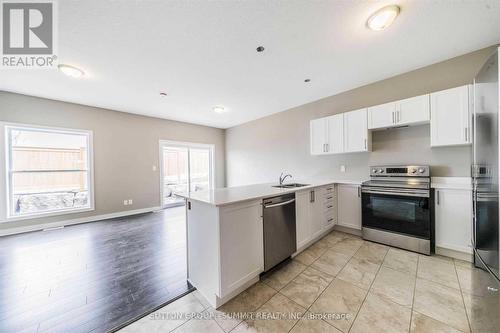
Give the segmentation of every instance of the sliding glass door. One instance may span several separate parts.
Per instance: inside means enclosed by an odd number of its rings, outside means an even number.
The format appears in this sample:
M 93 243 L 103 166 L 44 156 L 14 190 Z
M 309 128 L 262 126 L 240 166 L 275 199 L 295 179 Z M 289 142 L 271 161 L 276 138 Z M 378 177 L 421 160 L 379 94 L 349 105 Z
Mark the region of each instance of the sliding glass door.
M 213 171 L 213 153 L 214 149 L 212 145 L 197 144 L 166 141 L 160 141 L 161 171 L 162 207 L 169 207 L 183 204 L 183 199 L 175 197 L 175 193 L 183 192 L 183 193 L 200 191 L 209 189 L 213 187 L 214 176 Z

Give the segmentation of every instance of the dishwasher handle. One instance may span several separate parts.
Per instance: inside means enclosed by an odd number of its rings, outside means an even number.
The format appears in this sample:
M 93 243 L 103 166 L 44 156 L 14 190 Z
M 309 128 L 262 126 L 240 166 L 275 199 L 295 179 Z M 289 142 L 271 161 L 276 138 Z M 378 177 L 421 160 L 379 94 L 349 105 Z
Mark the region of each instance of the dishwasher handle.
M 295 202 L 295 199 L 293 199 L 283 202 L 278 203 L 269 205 L 264 205 L 264 208 L 271 208 L 285 205 Z

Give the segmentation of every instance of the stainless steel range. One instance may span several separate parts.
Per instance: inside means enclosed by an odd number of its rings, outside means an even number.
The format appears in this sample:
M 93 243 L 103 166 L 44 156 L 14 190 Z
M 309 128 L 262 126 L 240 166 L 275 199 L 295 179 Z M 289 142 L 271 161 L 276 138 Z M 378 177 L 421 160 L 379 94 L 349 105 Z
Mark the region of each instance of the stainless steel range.
M 430 186 L 430 166 L 401 166 L 378 166 L 370 167 L 370 180 L 362 183 L 362 234 L 364 239 L 373 241 L 413 251 L 429 255 L 434 252 L 433 192 Z

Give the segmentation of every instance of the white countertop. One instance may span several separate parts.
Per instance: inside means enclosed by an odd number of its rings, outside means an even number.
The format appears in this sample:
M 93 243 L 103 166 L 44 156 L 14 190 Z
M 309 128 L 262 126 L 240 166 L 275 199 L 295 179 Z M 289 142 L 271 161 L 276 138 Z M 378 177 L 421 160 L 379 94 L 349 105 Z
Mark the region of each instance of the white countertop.
M 472 177 L 431 177 L 431 187 L 438 189 L 455 189 L 468 190 L 472 190 Z
M 309 185 L 297 188 L 290 188 L 286 189 L 273 187 L 272 186 L 277 184 L 270 183 L 231 187 L 187 193 L 174 193 L 178 196 L 191 200 L 198 201 L 217 206 L 221 206 L 243 201 L 265 198 L 299 191 L 321 186 L 332 184 L 344 184 L 359 185 L 364 181 L 360 180 L 344 180 L 325 179 L 319 180 L 292 181 L 295 182 Z

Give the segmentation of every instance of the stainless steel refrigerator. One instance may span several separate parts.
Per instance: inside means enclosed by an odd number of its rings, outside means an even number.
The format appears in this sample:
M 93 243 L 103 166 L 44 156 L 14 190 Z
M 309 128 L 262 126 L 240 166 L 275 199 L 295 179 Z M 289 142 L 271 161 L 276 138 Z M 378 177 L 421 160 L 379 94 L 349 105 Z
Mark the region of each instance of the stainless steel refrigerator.
M 499 247 L 499 139 L 499 54 L 498 49 L 488 60 L 478 73 L 474 80 L 474 135 L 472 175 L 473 179 L 473 208 L 474 213 L 473 226 L 473 240 L 475 265 L 487 271 L 500 281 L 499 266 L 500 266 Z
M 499 48 L 488 60 L 477 74 L 474 80 L 474 120 L 474 136 L 472 173 L 473 187 L 473 218 L 472 243 L 474 251 L 474 265 L 479 268 L 471 270 L 457 269 L 469 320 L 473 332 L 500 332 L 500 279 L 499 268 L 500 264 L 499 249 L 499 216 L 498 185 L 500 164 L 499 157 L 500 146 L 498 137 L 499 131 L 500 112 L 499 97 Z
M 474 133 L 472 176 L 473 180 L 473 232 L 472 243 L 474 251 L 474 265 L 479 268 L 470 270 L 457 268 L 469 320 L 473 332 L 500 332 L 500 279 L 499 268 L 500 264 L 499 249 L 499 155 L 499 94 L 499 49 L 497 49 L 480 70 L 474 80 L 473 99 L 474 111 L 473 115 Z

